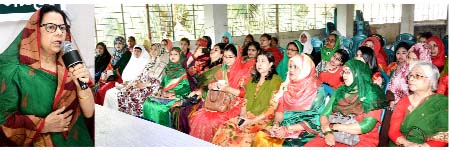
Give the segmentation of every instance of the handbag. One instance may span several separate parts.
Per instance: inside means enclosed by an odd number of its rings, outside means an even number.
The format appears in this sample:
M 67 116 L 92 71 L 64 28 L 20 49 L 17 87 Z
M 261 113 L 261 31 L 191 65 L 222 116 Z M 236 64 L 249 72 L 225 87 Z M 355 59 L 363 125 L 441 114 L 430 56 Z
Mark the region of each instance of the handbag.
M 333 133 L 335 137 L 335 141 L 337 142 L 351 146 L 353 146 L 359 143 L 360 140 L 359 135 L 347 133 L 348 132 L 342 132 L 338 131 L 340 132 L 333 132 Z M 349 124 L 358 122 L 356 120 L 356 119 L 355 115 L 344 115 L 339 112 L 329 116 L 329 121 L 330 123 Z M 322 137 L 324 137 L 323 133 L 318 134 Z
M 231 97 L 228 93 L 217 90 L 208 90 L 207 96 L 206 98 L 204 107 L 208 109 L 209 110 L 221 112 L 225 112 L 229 110 L 230 109 Z

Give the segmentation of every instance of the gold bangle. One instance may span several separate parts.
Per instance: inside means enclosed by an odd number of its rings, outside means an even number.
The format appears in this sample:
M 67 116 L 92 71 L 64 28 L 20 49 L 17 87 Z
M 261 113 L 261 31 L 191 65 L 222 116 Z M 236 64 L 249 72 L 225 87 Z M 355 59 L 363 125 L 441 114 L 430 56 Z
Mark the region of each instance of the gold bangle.
M 78 96 L 78 99 L 81 100 L 86 99 L 90 97 L 90 95 L 89 95 L 82 97 L 83 96 Z

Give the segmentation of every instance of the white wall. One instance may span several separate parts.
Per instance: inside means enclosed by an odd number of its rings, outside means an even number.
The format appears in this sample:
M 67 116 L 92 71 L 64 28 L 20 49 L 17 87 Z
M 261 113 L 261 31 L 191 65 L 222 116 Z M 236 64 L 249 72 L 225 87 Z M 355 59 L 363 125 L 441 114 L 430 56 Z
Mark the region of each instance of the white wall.
M 63 10 L 67 13 L 72 24 L 71 26 L 71 30 L 73 37 L 73 39 L 76 43 L 84 60 L 90 71 L 92 76 L 94 75 L 94 71 L 95 51 L 95 36 L 94 9 L 94 5 L 90 4 L 62 4 L 61 6 Z M 4 51 L 11 43 L 14 39 L 21 31 L 24 27 L 26 23 L 29 18 L 29 15 L 23 15 L 23 18 L 19 18 L 20 21 L 12 21 L 0 22 L 0 32 L 2 36 L 0 36 L 0 53 Z

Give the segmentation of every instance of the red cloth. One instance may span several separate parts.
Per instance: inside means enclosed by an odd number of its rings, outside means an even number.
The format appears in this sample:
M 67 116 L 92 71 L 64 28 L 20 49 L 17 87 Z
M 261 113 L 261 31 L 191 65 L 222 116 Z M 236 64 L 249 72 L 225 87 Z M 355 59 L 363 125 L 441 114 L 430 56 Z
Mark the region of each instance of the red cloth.
M 381 124 L 380 122 L 381 118 L 382 109 L 377 109 L 379 110 L 375 110 L 368 112 L 370 113 L 358 115 L 356 118 L 357 121 L 360 122 L 367 116 L 372 117 L 378 120 L 378 121 L 374 127 L 370 132 L 363 134 L 359 135 L 360 139 L 359 143 L 353 146 L 354 147 L 377 147 L 379 141 L 379 137 L 378 128 Z M 308 147 L 327 147 L 329 146 L 325 143 L 325 139 L 319 136 L 317 136 L 303 146 Z M 349 147 L 348 145 L 336 142 L 335 147 Z
M 397 138 L 398 138 L 404 135 L 400 132 L 400 128 L 403 121 L 407 114 L 407 109 L 411 104 L 408 96 L 405 96 L 398 102 L 393 112 L 390 123 L 389 132 L 389 137 L 391 141 L 396 142 Z M 445 146 L 448 144 L 444 142 L 434 141 L 431 140 L 426 142 L 429 145 L 434 147 L 436 146 L 440 147 Z
M 448 88 L 449 90 L 448 83 L 448 74 L 446 74 L 442 76 L 439 80 L 439 81 L 436 93 L 442 94 L 448 96 Z
M 269 47 L 271 48 L 263 49 L 265 51 L 270 52 L 274 55 L 275 61 L 275 66 L 276 68 L 281 60 L 282 60 L 283 56 L 283 55 L 278 48 L 273 47 Z
M 380 42 L 378 38 L 374 37 L 367 37 L 361 44 L 361 46 L 367 45 L 366 44 L 367 41 L 372 41 L 374 44 L 374 48 L 373 50 L 375 54 L 377 61 L 377 62 L 382 70 L 384 70 L 387 66 L 387 56 L 386 52 L 385 52 L 383 47 L 382 47 Z
M 444 67 L 445 59 L 444 45 L 441 39 L 437 37 L 434 36 L 427 39 L 427 41 L 428 45 L 430 41 L 434 41 L 437 45 L 438 49 L 438 53 L 437 56 L 433 57 L 433 56 L 431 57 L 432 63 L 440 70 L 438 71 L 442 71 L 443 67 Z
M 94 100 L 96 104 L 102 105 L 103 107 L 105 95 L 108 90 L 115 87 L 115 85 L 116 81 L 110 81 L 103 85 L 100 85 L 100 86 L 96 92 Z M 123 82 L 121 78 L 119 78 L 117 82 L 120 83 L 122 83 Z
M 341 66 L 340 68 L 339 66 L 338 69 L 336 72 L 332 73 L 328 71 L 325 71 L 320 73 L 318 78 L 320 82 L 324 82 L 329 84 L 331 88 L 336 89 L 342 85 L 343 85 L 343 82 L 341 74 L 342 70 Z

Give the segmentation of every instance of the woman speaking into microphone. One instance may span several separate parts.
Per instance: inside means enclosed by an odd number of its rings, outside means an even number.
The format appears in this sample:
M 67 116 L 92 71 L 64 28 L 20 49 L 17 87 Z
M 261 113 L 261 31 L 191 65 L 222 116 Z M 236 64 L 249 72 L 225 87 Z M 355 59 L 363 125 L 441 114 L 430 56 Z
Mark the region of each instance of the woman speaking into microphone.
M 35 12 L 28 21 L 24 28 L 6 50 L 0 54 L 0 146 L 94 146 L 92 138 L 85 122 L 87 118 L 92 118 L 94 114 L 94 101 L 92 92 L 90 88 L 82 89 L 78 80 L 79 78 L 82 83 L 93 84 L 90 75 L 85 65 L 81 63 L 70 68 L 66 68 L 62 58 L 63 53 L 61 49 L 61 45 L 62 41 L 71 41 L 70 26 L 68 25 L 67 16 L 64 12 L 54 6 L 44 5 L 41 9 Z

